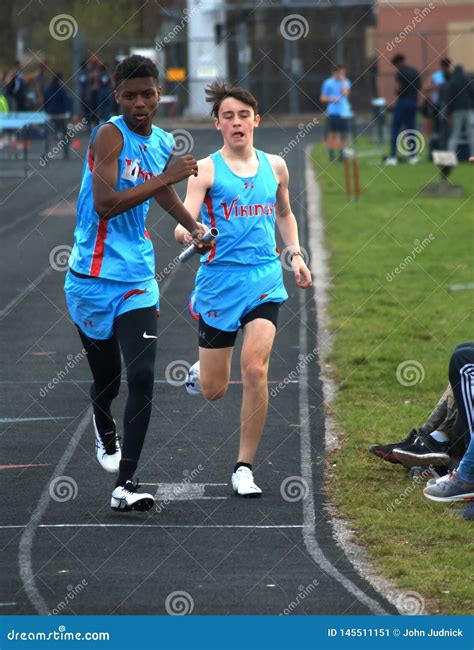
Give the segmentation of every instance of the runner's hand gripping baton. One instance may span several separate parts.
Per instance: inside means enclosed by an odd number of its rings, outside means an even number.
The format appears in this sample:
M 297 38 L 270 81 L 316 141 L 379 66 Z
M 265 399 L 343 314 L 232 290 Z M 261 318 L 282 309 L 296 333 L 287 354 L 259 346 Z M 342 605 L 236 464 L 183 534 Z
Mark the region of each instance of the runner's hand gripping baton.
M 180 262 L 185 262 L 189 260 L 193 255 L 197 253 L 197 249 L 195 245 L 191 244 L 180 254 L 178 258 Z M 214 227 L 210 228 L 199 241 L 206 243 L 207 242 L 218 237 L 219 233 L 218 229 Z

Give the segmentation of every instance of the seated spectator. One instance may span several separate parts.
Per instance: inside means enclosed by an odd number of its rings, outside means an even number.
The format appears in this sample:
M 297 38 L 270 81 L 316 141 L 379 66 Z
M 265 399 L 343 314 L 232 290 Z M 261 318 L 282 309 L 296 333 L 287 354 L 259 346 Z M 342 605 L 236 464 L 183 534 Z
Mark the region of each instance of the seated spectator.
M 457 469 L 445 476 L 438 479 L 431 479 L 424 490 L 424 496 L 431 500 L 441 502 L 474 501 L 474 343 L 470 342 L 459 345 L 452 354 L 449 365 L 449 379 L 458 409 L 459 417 L 463 425 L 465 433 L 470 437 L 467 449 Z
M 449 384 L 429 417 L 421 427 L 412 429 L 402 441 L 385 445 L 377 444 L 370 446 L 369 451 L 383 460 L 395 464 L 400 463 L 407 467 L 418 466 L 431 466 L 438 467 L 449 465 L 452 455 L 462 456 L 465 448 L 462 438 L 459 434 L 460 425 L 457 418 L 457 410 L 452 390 Z

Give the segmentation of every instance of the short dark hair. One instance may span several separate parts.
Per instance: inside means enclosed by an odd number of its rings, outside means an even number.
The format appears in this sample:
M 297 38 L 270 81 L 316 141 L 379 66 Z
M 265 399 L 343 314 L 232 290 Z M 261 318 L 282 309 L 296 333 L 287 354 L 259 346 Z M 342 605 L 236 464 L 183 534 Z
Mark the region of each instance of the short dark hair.
M 449 67 L 451 66 L 451 61 L 449 58 L 445 57 L 443 58 L 441 58 L 440 63 L 442 66 Z
M 122 81 L 129 79 L 142 77 L 151 77 L 158 83 L 159 72 L 156 66 L 151 59 L 138 55 L 132 55 L 122 60 L 117 66 L 114 73 L 115 83 L 116 89 Z
M 255 97 L 247 90 L 239 86 L 228 84 L 223 79 L 217 79 L 205 88 L 206 96 L 206 101 L 212 103 L 211 115 L 217 118 L 221 103 L 228 97 L 232 97 L 248 105 L 253 108 L 255 115 L 258 111 L 258 103 Z
M 405 55 L 401 54 L 398 54 L 394 56 L 391 61 L 392 65 L 397 66 L 395 65 L 401 64 L 405 62 Z

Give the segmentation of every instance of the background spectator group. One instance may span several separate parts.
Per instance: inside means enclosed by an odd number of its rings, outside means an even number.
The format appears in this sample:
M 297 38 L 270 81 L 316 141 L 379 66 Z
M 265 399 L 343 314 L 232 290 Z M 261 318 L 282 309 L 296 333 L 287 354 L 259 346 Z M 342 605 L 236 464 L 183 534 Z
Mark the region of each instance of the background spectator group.
M 68 113 L 72 116 L 73 106 L 70 92 L 66 86 L 61 72 L 51 70 L 46 59 L 36 65 L 24 64 L 16 60 L 12 69 L 5 73 L 0 72 L 0 111 L 28 111 L 43 110 L 50 114 L 59 114 Z M 82 63 L 78 74 L 79 78 L 81 114 L 78 118 L 85 118 L 90 128 L 100 122 L 108 120 L 116 111 L 113 93 L 113 78 L 106 65 L 94 56 Z
M 474 82 L 465 73 L 463 66 L 455 65 L 447 58 L 442 58 L 439 63 L 439 68 L 433 72 L 427 85 L 423 86 L 420 72 L 406 63 L 404 54 L 397 54 L 391 61 L 396 69 L 395 80 L 397 85 L 392 126 L 390 155 L 384 162 L 388 165 L 397 164 L 397 138 L 404 129 L 411 130 L 415 129 L 416 111 L 420 109 L 427 122 L 426 128 L 430 141 L 430 154 L 433 149 L 446 150 L 459 154 L 459 148 L 464 142 L 468 148 L 463 158 L 474 155 Z M 415 164 L 419 160 L 414 150 L 407 161 Z

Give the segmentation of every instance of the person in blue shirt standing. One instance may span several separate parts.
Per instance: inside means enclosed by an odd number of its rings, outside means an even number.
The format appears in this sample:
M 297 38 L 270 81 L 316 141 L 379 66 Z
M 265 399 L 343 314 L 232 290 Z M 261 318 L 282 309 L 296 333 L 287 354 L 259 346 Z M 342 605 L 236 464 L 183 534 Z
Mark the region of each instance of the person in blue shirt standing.
M 334 160 L 335 154 L 335 149 L 339 149 L 339 159 L 342 160 L 343 156 L 343 152 L 348 136 L 352 114 L 349 98 L 351 87 L 351 82 L 346 78 L 344 65 L 337 65 L 333 70 L 332 76 L 324 81 L 321 92 L 320 100 L 327 105 L 326 112 L 328 119 L 328 126 L 327 147 L 330 160 Z
M 263 491 L 254 483 L 252 465 L 264 426 L 268 407 L 268 367 L 277 327 L 279 307 L 287 298 L 275 236 L 276 225 L 284 242 L 297 286 L 303 289 L 312 286 L 311 274 L 305 263 L 299 246 L 297 222 L 291 208 L 288 191 L 289 175 L 284 159 L 255 149 L 253 143 L 254 131 L 260 120 L 256 98 L 243 88 L 217 81 L 206 88 L 207 101 L 211 102 L 215 126 L 223 136 L 223 148 L 199 162 L 199 177 L 189 179 L 185 205 L 196 219 L 200 217 L 205 226 L 218 227 L 219 235 L 210 251 L 202 260 L 196 279 L 194 309 L 199 315 L 199 360 L 190 368 L 186 383 L 188 394 L 202 394 L 207 400 L 217 400 L 224 396 L 228 387 L 234 346 L 239 329 L 243 330 L 241 365 L 243 388 L 239 452 L 231 479 L 234 493 L 242 497 L 259 497 Z M 190 242 L 190 237 L 181 226 L 176 226 L 175 235 L 178 242 Z
M 78 201 L 78 217 L 65 285 L 66 300 L 71 317 L 79 332 L 93 377 L 91 392 L 97 460 L 107 472 L 119 472 L 111 500 L 112 509 L 122 511 L 151 509 L 154 501 L 152 495 L 140 493 L 138 483 L 133 481 L 151 415 L 159 304 L 159 291 L 155 276 L 155 257 L 150 235 L 146 228 L 146 219 L 152 197 L 196 239 L 207 229 L 201 224 L 197 224 L 178 197 L 172 185 L 198 172 L 193 156 L 184 156 L 168 167 L 174 146 L 173 136 L 153 124 L 160 97 L 157 68 L 150 59 L 135 55 L 123 60 L 115 70 L 115 99 L 122 113 L 95 128 L 91 135 Z M 128 393 L 123 422 L 123 449 L 120 448 L 111 406 L 120 389 L 122 355 L 127 373 Z M 204 252 L 207 245 L 196 242 L 196 246 Z

